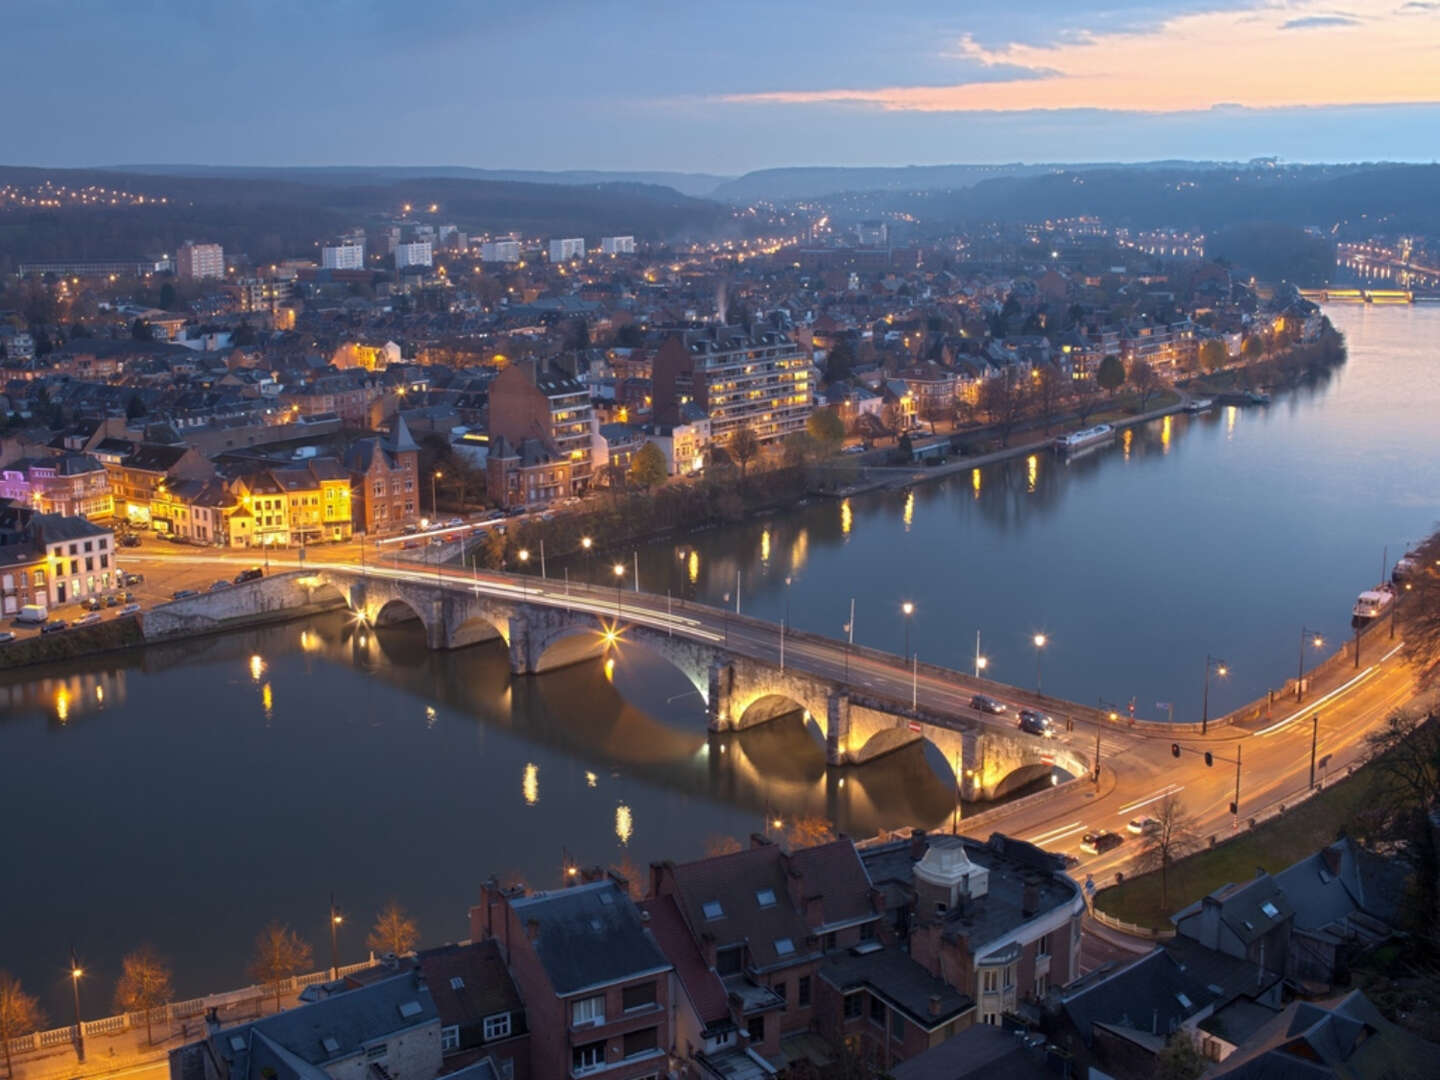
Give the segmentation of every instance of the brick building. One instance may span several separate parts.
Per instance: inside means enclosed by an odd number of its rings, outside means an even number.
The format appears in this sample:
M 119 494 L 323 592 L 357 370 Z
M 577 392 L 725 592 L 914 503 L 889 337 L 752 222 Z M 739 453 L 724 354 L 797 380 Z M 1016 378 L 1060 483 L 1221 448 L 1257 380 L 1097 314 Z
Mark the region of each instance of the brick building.
M 371 535 L 395 532 L 419 521 L 418 482 L 418 465 L 419 449 L 403 419 L 397 416 L 386 435 L 358 440 L 349 447 L 343 459 L 352 479 L 352 505 L 353 529 Z

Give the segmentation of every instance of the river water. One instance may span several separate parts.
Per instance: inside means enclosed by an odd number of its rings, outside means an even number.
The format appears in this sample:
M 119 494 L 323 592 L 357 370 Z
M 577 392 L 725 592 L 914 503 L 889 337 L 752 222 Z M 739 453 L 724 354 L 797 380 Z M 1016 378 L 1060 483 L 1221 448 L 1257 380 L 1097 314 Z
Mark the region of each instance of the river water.
M 856 770 L 826 772 L 821 748 L 796 720 L 722 738 L 706 738 L 702 705 L 683 676 L 640 651 L 623 652 L 612 672 L 595 663 L 512 683 L 498 646 L 431 655 L 413 628 L 358 633 L 339 615 L 9 676 L 0 681 L 0 784 L 7 828 L 0 900 L 0 969 L 17 974 L 59 1023 L 69 1017 L 68 949 L 74 943 L 87 970 L 82 1005 L 87 1016 L 107 1015 L 121 955 L 144 941 L 172 957 L 181 996 L 241 984 L 254 934 L 272 917 L 292 923 L 327 965 L 329 893 L 348 915 L 340 934 L 341 962 L 363 957 L 365 929 L 388 897 L 407 905 L 430 943 L 467 936 L 466 909 L 490 873 L 544 887 L 558 883 L 566 859 L 644 874 L 651 859 L 698 857 L 712 844 L 823 815 L 854 833 L 949 820 L 950 774 L 918 745 Z M 854 597 L 856 642 L 901 652 L 906 633 L 900 602 L 914 602 L 909 642 L 923 660 L 972 669 L 977 629 L 990 675 L 1082 701 L 1131 702 L 1142 717 L 1198 718 L 1206 654 L 1224 659 L 1231 675 L 1211 682 L 1212 714 L 1246 702 L 1295 674 L 1301 625 L 1334 641 L 1346 634 L 1353 595 L 1379 578 L 1384 545 L 1392 560 L 1440 517 L 1440 307 L 1332 308 L 1350 343 L 1350 362 L 1324 384 L 1282 396 L 1268 409 L 1229 410 L 1153 423 L 1122 443 L 1066 465 L 1045 453 L 905 491 L 811 503 L 790 513 L 639 550 L 642 587 L 734 605 L 738 571 L 741 610 L 810 630 L 840 636 Z M 1047 636 L 1037 673 L 1036 632 Z

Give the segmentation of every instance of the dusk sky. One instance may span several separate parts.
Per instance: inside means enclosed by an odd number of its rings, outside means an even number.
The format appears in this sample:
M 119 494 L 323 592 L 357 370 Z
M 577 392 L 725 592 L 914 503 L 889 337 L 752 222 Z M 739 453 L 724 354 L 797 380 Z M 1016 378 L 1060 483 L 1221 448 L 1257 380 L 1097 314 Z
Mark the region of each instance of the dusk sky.
M 1272 154 L 1293 160 L 1435 160 L 1440 152 L 1440 0 L 1246 2 L 1242 0 L 1029 0 L 1014 4 L 893 0 L 736 0 L 710 4 L 664 0 L 534 0 L 530 2 L 338 0 L 3 0 L 7 45 L 0 86 L 7 108 L 6 163 L 66 166 L 138 163 L 463 165 L 498 168 L 672 169 L 732 174 L 775 165 L 1142 160 L 1172 157 L 1240 159 Z

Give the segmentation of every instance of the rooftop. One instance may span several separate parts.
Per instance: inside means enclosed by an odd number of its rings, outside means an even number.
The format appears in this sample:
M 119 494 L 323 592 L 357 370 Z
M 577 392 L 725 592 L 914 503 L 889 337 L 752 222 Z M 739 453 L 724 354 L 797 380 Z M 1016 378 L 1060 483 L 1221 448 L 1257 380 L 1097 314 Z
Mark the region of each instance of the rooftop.
M 646 927 L 634 902 L 614 881 L 607 880 L 511 900 L 510 905 L 520 923 L 534 931 L 533 946 L 556 994 L 562 997 L 596 986 L 667 970 L 672 967 Z

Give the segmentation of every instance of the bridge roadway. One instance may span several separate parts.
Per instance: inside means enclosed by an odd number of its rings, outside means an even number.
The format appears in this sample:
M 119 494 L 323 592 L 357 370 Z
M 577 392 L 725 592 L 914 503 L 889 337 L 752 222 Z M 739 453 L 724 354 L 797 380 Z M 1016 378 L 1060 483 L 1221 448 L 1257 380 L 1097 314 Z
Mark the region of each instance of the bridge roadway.
M 1125 833 L 1125 824 L 1171 794 L 1179 795 L 1202 837 L 1225 838 L 1251 818 L 1304 795 L 1309 785 L 1313 715 L 1319 714 L 1316 775 L 1321 784 L 1339 778 L 1366 756 L 1365 736 L 1416 696 L 1412 675 L 1401 654 L 1402 640 L 1369 635 L 1358 671 L 1339 664 L 1327 682 L 1310 688 L 1304 705 L 1280 701 L 1270 714 L 1242 723 L 1214 724 L 1203 738 L 1188 724 L 1175 725 L 1178 735 L 1151 725 L 1108 722 L 1093 709 L 1077 705 L 1064 711 L 1045 698 L 1047 712 L 1076 717 L 1074 729 L 1034 743 L 1092 762 L 1098 732 L 1101 766 L 1098 781 L 1088 775 L 1040 794 L 986 811 L 971 826 L 984 834 L 997 829 L 1080 859 L 1078 874 L 1094 874 L 1097 883 L 1133 858 L 1139 843 Z M 938 726 L 1032 740 L 1015 731 L 1014 710 L 1035 703 L 1034 694 L 923 664 L 913 669 L 900 657 L 810 634 L 785 634 L 785 667 L 845 688 L 848 692 L 909 706 L 913 696 L 926 737 L 943 746 Z M 779 666 L 780 627 L 708 606 L 622 589 L 619 595 L 620 648 L 634 626 L 703 643 L 725 653 Z M 363 573 L 370 578 L 567 611 L 587 611 L 614 626 L 617 589 L 534 577 L 370 564 Z M 250 564 L 254 553 L 227 556 L 179 553 L 127 557 L 127 563 L 168 563 L 179 557 L 190 567 Z M 1235 766 L 1224 759 L 1207 768 L 1199 751 L 1173 758 L 1170 745 L 1177 742 L 1188 750 L 1210 750 L 1220 759 L 1242 758 L 1239 818 L 1228 811 L 1235 789 Z M 1095 857 L 1079 850 L 1084 833 L 1105 829 L 1126 837 L 1119 848 Z M 979 713 L 968 706 L 977 687 L 1011 705 L 1009 717 Z M 355 576 L 361 572 L 357 562 L 310 558 L 304 569 Z

